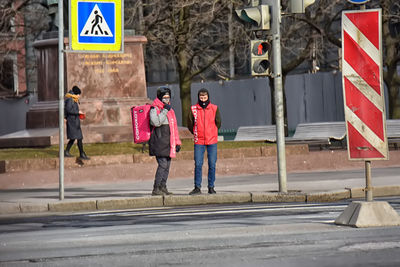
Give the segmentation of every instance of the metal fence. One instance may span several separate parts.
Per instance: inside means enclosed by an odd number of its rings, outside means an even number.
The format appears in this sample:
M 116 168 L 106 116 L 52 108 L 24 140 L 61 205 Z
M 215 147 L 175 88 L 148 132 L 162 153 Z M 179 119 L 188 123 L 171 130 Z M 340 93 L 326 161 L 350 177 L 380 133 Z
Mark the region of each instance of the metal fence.
M 341 73 L 328 72 L 327 73 L 307 74 L 291 75 L 286 77 L 285 86 L 289 132 L 293 132 L 298 123 L 310 122 L 343 121 L 344 117 L 342 85 L 342 80 Z M 192 94 L 191 92 L 192 103 L 196 103 L 198 90 L 203 87 L 209 90 L 211 102 L 219 106 L 222 119 L 222 129 L 236 129 L 241 126 L 271 125 L 271 96 L 268 78 L 255 78 L 251 79 L 226 81 L 216 81 L 192 84 Z M 178 84 L 171 84 L 172 92 L 172 103 L 173 107 L 176 111 L 178 123 L 182 124 L 180 94 Z M 153 99 L 156 95 L 157 86 L 148 86 L 148 96 Z
M 211 102 L 219 105 L 222 121 L 221 131 L 232 132 L 242 126 L 271 125 L 271 96 L 268 78 L 254 78 L 250 79 L 223 81 L 215 81 L 200 83 L 192 83 L 191 103 L 197 103 L 197 91 L 203 87 L 209 89 Z M 341 73 L 323 72 L 315 74 L 307 74 L 291 75 L 286 77 L 285 86 L 287 104 L 288 124 L 289 132 L 294 132 L 298 123 L 310 122 L 343 121 L 344 115 Z M 37 101 L 36 96 L 29 96 L 22 99 L 8 100 L 0 100 L 0 111 L 2 115 L 0 121 L 0 135 L 25 129 L 26 113 L 31 105 Z M 181 105 L 178 84 L 171 84 L 172 92 L 172 104 L 177 116 L 178 124 L 182 126 Z M 148 98 L 155 99 L 157 86 L 148 86 Z M 385 87 L 385 96 L 387 104 L 388 93 Z

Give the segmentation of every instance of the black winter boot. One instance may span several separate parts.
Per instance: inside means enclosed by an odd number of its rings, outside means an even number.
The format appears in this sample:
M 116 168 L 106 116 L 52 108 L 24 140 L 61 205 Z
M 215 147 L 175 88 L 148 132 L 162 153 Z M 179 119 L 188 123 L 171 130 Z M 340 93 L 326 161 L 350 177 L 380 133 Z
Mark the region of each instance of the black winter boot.
M 163 195 L 165 194 L 161 191 L 160 186 L 156 185 L 154 185 L 152 193 L 153 196 L 162 195 Z
M 168 191 L 167 187 L 165 186 L 167 185 L 162 185 L 161 184 L 160 189 L 164 194 L 168 195 L 172 195 L 173 193 Z
M 70 154 L 69 150 L 65 150 L 64 153 L 64 157 L 72 157 L 74 156 Z
M 70 141 L 68 142 L 65 150 L 64 151 L 64 157 L 72 157 L 74 156 L 70 154 L 70 150 L 74 142 L 73 138 L 72 140 L 68 140 Z
M 87 156 L 85 152 L 81 152 L 83 153 L 80 153 L 80 155 L 79 159 L 84 160 L 90 160 L 90 157 Z

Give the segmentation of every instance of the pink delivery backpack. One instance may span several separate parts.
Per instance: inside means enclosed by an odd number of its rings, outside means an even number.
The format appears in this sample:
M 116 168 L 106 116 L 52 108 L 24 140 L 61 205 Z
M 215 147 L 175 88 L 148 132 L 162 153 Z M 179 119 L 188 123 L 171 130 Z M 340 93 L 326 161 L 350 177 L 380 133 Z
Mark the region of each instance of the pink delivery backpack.
M 143 143 L 149 141 L 151 133 L 150 122 L 150 111 L 151 105 L 149 104 L 144 104 L 146 105 L 138 106 L 133 106 L 131 109 L 131 114 L 133 131 L 134 143 L 138 143 L 136 144 Z

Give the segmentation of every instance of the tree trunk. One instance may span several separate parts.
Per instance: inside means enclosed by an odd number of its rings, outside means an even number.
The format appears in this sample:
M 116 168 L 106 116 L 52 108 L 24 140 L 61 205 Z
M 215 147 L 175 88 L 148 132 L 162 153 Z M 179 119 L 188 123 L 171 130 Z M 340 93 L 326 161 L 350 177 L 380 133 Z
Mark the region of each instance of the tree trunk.
M 275 100 L 275 96 L 274 79 L 270 77 L 269 78 L 269 83 L 271 94 L 271 123 L 272 125 L 276 125 L 276 119 Z M 284 88 L 285 84 L 285 80 L 286 76 L 282 76 L 282 82 L 283 98 L 283 102 L 284 108 L 283 106 L 284 112 L 284 133 L 287 138 L 288 135 L 288 122 L 287 113 L 286 96 Z
M 392 119 L 400 119 L 400 101 L 398 91 L 397 89 L 391 90 L 389 88 L 389 118 Z
M 275 91 L 274 86 L 274 79 L 271 77 L 269 77 L 270 95 L 271 103 L 270 101 L 271 109 L 271 123 L 272 125 L 276 125 L 276 121 L 275 106 L 275 100 L 274 95 Z
M 391 1 L 387 0 L 381 2 L 383 13 L 382 32 L 385 45 L 384 53 L 384 63 L 383 78 L 388 88 L 389 96 L 389 108 L 388 106 L 389 119 L 400 119 L 400 102 L 399 97 L 400 89 L 400 78 L 397 70 L 397 66 L 399 61 L 398 36 L 392 36 L 389 29 L 389 19 L 390 15 Z
M 228 26 L 229 44 L 231 44 L 229 47 L 229 64 L 230 74 L 230 78 L 233 79 L 235 75 L 235 63 L 234 46 L 232 45 L 233 41 L 233 26 L 232 15 L 233 9 L 233 5 L 232 2 L 229 6 L 230 12 L 228 16 Z
M 187 50 L 187 42 L 184 35 L 180 35 L 178 41 L 176 52 L 176 58 L 178 70 L 180 91 L 181 106 L 182 112 L 182 125 L 187 127 L 187 121 L 188 115 L 190 111 L 191 101 L 191 92 L 192 74 L 190 70 L 189 61 L 190 57 Z M 189 17 L 190 11 L 189 7 L 187 6 L 180 9 L 179 14 L 179 31 L 183 32 L 187 32 L 189 31 L 188 27 L 190 26 L 184 21 Z
M 397 98 L 397 100 L 395 102 L 393 110 L 392 118 L 395 119 L 400 119 L 400 99 Z
M 180 96 L 181 100 L 182 116 L 182 124 L 183 126 L 187 126 L 187 119 L 189 115 L 190 111 L 191 103 L 191 80 L 185 79 L 181 79 L 180 82 Z

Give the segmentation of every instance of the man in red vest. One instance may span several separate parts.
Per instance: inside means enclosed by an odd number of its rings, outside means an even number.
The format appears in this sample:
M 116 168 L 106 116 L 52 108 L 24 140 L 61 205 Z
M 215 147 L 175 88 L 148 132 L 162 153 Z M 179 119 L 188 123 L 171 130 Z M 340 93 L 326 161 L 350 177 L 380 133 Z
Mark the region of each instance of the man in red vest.
M 209 168 L 208 173 L 208 194 L 215 194 L 214 186 L 217 155 L 218 130 L 221 125 L 221 119 L 218 107 L 210 102 L 210 99 L 208 90 L 203 88 L 198 91 L 198 104 L 191 106 L 191 112 L 188 118 L 188 128 L 194 136 L 194 159 L 195 163 L 194 182 L 195 188 L 189 193 L 190 195 L 201 194 L 202 170 L 205 149 L 207 149 L 208 165 Z

